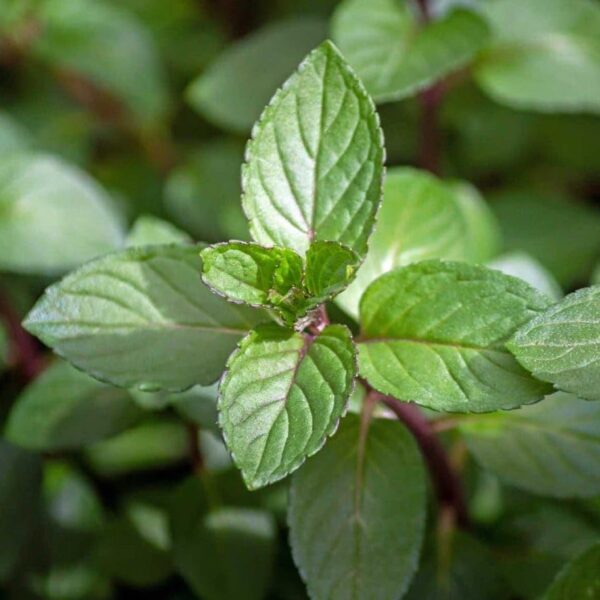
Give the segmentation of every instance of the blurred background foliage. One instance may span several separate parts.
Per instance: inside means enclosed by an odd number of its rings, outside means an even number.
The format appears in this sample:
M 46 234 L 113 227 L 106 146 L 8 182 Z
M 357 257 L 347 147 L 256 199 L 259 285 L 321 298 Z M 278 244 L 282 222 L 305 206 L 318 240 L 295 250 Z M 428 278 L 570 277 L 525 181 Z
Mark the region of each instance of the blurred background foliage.
M 474 185 L 488 202 L 490 227 L 498 237 L 485 256 L 495 255 L 492 265 L 528 280 L 555 297 L 600 278 L 600 13 L 595 2 L 513 1 L 439 0 L 430 2 L 431 17 L 440 28 L 456 6 L 469 9 L 478 21 L 458 49 L 458 58 L 429 71 L 409 62 L 399 81 L 369 80 L 371 67 L 403 30 L 417 27 L 402 11 L 416 6 L 393 0 L 255 0 L 0 0 L 0 429 L 0 596 L 13 599 L 190 598 L 227 599 L 302 598 L 306 595 L 286 546 L 286 482 L 249 494 L 231 464 L 215 426 L 215 387 L 197 387 L 178 395 L 116 389 L 96 381 L 45 353 L 17 325 L 47 284 L 88 259 L 128 245 L 191 240 L 248 239 L 248 231 L 240 206 L 240 174 L 245 142 L 264 105 L 310 49 L 332 34 L 378 101 L 386 141 L 388 165 L 417 165 Z M 466 458 L 458 446 L 456 459 L 465 476 L 474 529 L 456 542 L 449 568 L 452 593 L 432 590 L 432 574 L 439 566 L 432 539 L 408 598 L 535 598 L 564 563 L 600 535 L 600 505 L 598 499 L 555 502 L 503 484 Z M 389 14 L 390 38 L 353 30 L 365 12 Z M 433 114 L 417 92 L 439 81 Z M 434 52 L 423 36 L 405 52 Z M 434 118 L 435 156 L 423 146 Z

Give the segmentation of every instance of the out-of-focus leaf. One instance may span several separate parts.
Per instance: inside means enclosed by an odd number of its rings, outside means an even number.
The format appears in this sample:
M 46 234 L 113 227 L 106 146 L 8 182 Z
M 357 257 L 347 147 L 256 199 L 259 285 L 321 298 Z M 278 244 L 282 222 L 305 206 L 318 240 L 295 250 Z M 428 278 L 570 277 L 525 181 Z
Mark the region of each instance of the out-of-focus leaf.
M 600 493 L 600 403 L 581 400 L 569 394 L 559 392 L 547 397 L 540 403 L 510 411 L 467 418 L 461 428 L 468 447 L 480 464 L 509 483 L 537 494 L 558 497 L 592 497 Z
M 517 108 L 556 112 L 600 112 L 600 7 L 591 0 L 498 0 L 481 4 L 482 10 L 492 29 L 493 39 L 476 72 L 477 81 L 485 91 L 498 101 Z
M 600 262 L 596 267 L 592 276 L 592 279 L 591 283 L 594 284 L 600 285 Z
M 141 215 L 133 224 L 128 234 L 126 241 L 126 246 L 140 246 L 175 243 L 188 243 L 192 241 L 189 235 L 168 222 L 150 215 Z
M 552 196 L 545 196 L 530 192 L 516 192 L 502 193 L 491 205 L 501 224 L 506 250 L 517 250 L 524 251 L 540 261 L 556 278 L 561 285 L 568 287 L 587 280 L 600 252 L 600 213 L 584 205 L 566 201 Z
M 124 387 L 138 387 L 144 391 L 181 390 L 198 383 L 207 384 L 214 382 L 222 373 L 227 358 L 241 337 L 261 319 L 261 312 L 229 303 L 213 294 L 201 281 L 200 247 L 164 245 L 129 249 L 88 263 L 48 289 L 29 314 L 25 323 L 26 328 L 75 365 L 96 377 Z
M 541 380 L 550 382 L 558 389 L 575 394 L 589 400 L 600 400 L 600 285 L 578 290 L 519 329 L 508 344 L 509 349 L 521 364 Z
M 22 152 L 28 150 L 31 145 L 30 135 L 25 128 L 8 114 L 2 111 L 0 114 L 0 154 Z
M 338 8 L 333 18 L 332 30 L 333 38 L 377 101 L 393 101 L 414 94 L 448 73 L 466 65 L 486 42 L 488 35 L 486 23 L 474 12 L 463 10 L 453 11 L 440 19 L 424 25 L 418 13 L 418 7 L 404 1 L 388 0 L 346 0 Z
M 217 406 L 218 384 L 210 386 L 196 386 L 184 392 L 170 395 L 170 402 L 174 409 L 184 418 L 198 425 L 215 433 L 219 432 L 217 424 L 218 417 Z
M 0 165 L 0 270 L 40 274 L 61 272 L 72 268 L 92 258 L 118 248 L 123 242 L 123 234 L 120 221 L 115 213 L 112 201 L 100 187 L 84 173 L 58 159 L 46 155 L 28 154 L 4 159 Z
M 381 199 L 384 151 L 382 134 L 374 104 L 360 81 L 331 42 L 325 41 L 309 54 L 273 98 L 260 117 L 246 150 L 246 161 L 242 173 L 243 196 L 242 203 L 250 224 L 250 231 L 256 241 L 265 245 L 273 244 L 288 247 L 303 255 L 313 241 L 338 241 L 364 257 Z
M 544 596 L 544 600 L 571 600 L 577 598 L 594 600 L 600 597 L 600 542 L 582 553 L 562 569 Z
M 292 479 L 288 517 L 290 526 L 290 541 L 294 559 L 306 583 L 310 597 L 337 600 L 350 598 L 376 600 L 400 598 L 408 586 L 416 569 L 422 539 L 425 517 L 425 475 L 421 457 L 413 437 L 399 422 L 375 418 L 370 424 L 361 424 L 355 415 L 347 415 L 335 436 L 318 455 L 308 460 Z
M 202 481 L 196 478 L 187 480 L 176 492 L 171 507 L 171 532 L 173 540 L 173 555 L 176 568 L 196 593 L 207 600 L 224 600 L 229 598 L 243 600 L 259 600 L 265 596 L 273 561 L 276 529 L 271 515 L 265 511 L 247 508 L 217 507 L 211 510 Z
M 9 337 L 5 327 L 2 321 L 0 319 L 0 374 L 8 365 L 9 360 L 10 344 Z
M 32 382 L 18 398 L 10 413 L 4 433 L 9 441 L 29 449 L 49 451 L 77 448 L 90 444 L 123 431 L 138 421 L 142 413 L 135 405 L 125 390 L 103 384 L 63 362 L 57 362 Z
M 190 84 L 187 95 L 191 105 L 202 114 L 216 124 L 227 129 L 244 133 L 249 131 L 274 93 L 307 53 L 326 37 L 326 23 L 319 18 L 300 17 L 268 25 L 228 48 L 209 68 Z
M 128 111 L 144 126 L 154 125 L 164 118 L 168 106 L 168 95 L 163 68 L 152 38 L 149 33 L 133 14 L 119 6 L 108 2 L 89 0 L 80 0 L 74 4 L 71 0 L 45 0 L 36 15 L 39 20 L 42 34 L 34 41 L 33 52 L 60 72 L 70 85 L 84 85 L 79 80 L 88 81 L 122 101 Z
M 564 295 L 560 286 L 551 273 L 537 260 L 526 253 L 521 251 L 514 251 L 502 255 L 487 264 L 489 268 L 496 269 L 508 275 L 522 279 L 538 290 L 554 300 L 560 300 Z

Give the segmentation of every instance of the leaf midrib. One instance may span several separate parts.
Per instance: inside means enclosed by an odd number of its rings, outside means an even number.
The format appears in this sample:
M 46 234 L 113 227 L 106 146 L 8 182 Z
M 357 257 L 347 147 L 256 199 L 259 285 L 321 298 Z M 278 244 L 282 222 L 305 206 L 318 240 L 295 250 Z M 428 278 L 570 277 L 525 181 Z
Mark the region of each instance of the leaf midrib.
M 459 350 L 471 350 L 479 352 L 493 352 L 501 354 L 511 354 L 504 347 L 496 345 L 485 346 L 481 346 L 473 344 L 448 342 L 446 341 L 431 340 L 403 337 L 396 337 L 392 338 L 384 337 L 364 338 L 360 337 L 356 340 L 359 345 L 379 344 L 377 343 L 387 344 L 396 342 L 417 344 L 427 346 L 438 346 L 452 348 Z

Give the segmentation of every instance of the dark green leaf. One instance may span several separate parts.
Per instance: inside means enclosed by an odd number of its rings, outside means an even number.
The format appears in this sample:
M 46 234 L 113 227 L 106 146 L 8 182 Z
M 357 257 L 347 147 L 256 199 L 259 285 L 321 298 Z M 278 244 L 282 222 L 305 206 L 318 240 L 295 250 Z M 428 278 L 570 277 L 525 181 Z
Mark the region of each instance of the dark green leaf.
M 600 542 L 581 554 L 563 568 L 554 581 L 550 588 L 544 596 L 544 600 L 573 600 L 577 598 L 593 600 L 600 598 Z
M 348 414 L 336 435 L 318 455 L 310 459 L 293 477 L 290 493 L 289 519 L 291 544 L 294 558 L 313 598 L 372 600 L 400 598 L 408 586 L 417 566 L 426 515 L 425 474 L 419 451 L 410 433 L 398 422 L 387 420 L 375 420 L 361 428 L 358 417 Z
M 317 452 L 336 430 L 340 417 L 344 414 L 352 388 L 355 371 L 355 350 L 349 330 L 340 324 L 326 327 L 316 338 L 274 326 L 264 326 L 252 332 L 241 342 L 240 347 L 230 358 L 227 371 L 221 383 L 219 404 L 220 422 L 227 444 L 249 488 L 254 490 L 284 477 L 299 467 L 307 457 Z
M 362 299 L 360 307 L 362 333 L 359 348 L 359 371 L 376 389 L 404 401 L 411 401 L 434 409 L 461 412 L 485 412 L 527 404 L 541 399 L 549 386 L 535 380 L 518 364 L 505 347 L 506 342 L 516 329 L 546 309 L 551 301 L 523 282 L 483 267 L 451 262 L 427 261 L 400 269 L 382 276 L 370 285 Z
M 383 139 L 374 105 L 359 80 L 332 44 L 325 41 L 303 61 L 298 69 L 275 95 L 261 117 L 253 132 L 253 138 L 248 145 L 242 177 L 244 192 L 242 201 L 254 239 L 264 245 L 272 244 L 292 248 L 303 256 L 313 240 L 339 241 L 364 256 L 380 199 L 383 170 Z

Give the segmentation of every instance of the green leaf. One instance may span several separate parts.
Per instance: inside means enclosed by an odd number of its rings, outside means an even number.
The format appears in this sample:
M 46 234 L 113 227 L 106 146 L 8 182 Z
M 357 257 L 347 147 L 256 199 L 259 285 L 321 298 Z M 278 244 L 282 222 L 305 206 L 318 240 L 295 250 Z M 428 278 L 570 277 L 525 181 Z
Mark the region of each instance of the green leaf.
M 35 15 L 40 24 L 41 35 L 34 40 L 33 53 L 60 71 L 66 86 L 76 86 L 80 77 L 120 100 L 142 125 L 149 126 L 163 119 L 168 106 L 168 96 L 164 72 L 152 38 L 149 33 L 135 17 L 124 9 L 106 2 L 83 0 L 76 5 L 69 0 L 45 0 Z M 112 106 L 113 112 L 120 108 Z
M 17 121 L 4 111 L 0 111 L 0 154 L 22 152 L 28 150 L 31 145 L 30 135 Z
M 326 37 L 326 24 L 323 20 L 312 17 L 302 17 L 269 24 L 228 48 L 188 88 L 187 97 L 190 104 L 208 119 L 217 125 L 235 132 L 248 132 L 275 91 L 306 54 Z
M 134 248 L 99 259 L 85 265 L 48 289 L 29 314 L 24 324 L 27 329 L 79 368 L 98 378 L 123 387 L 138 387 L 146 391 L 185 389 L 197 383 L 206 385 L 215 381 L 223 371 L 226 360 L 240 338 L 261 319 L 260 313 L 229 303 L 213 294 L 200 280 L 201 263 L 196 246 L 155 246 L 143 248 Z
M 586 401 L 565 393 L 560 392 L 549 396 L 540 403 L 512 411 L 466 418 L 461 427 L 467 446 L 481 465 L 511 484 L 537 494 L 559 497 L 591 497 L 600 493 L 600 404 Z
M 299 467 L 307 457 L 317 452 L 337 428 L 339 420 L 344 413 L 352 390 L 355 371 L 355 350 L 349 330 L 343 325 L 327 326 L 316 338 L 271 325 L 254 330 L 241 342 L 240 347 L 230 358 L 221 384 L 219 401 L 220 423 L 227 445 L 249 488 L 255 489 L 281 479 Z
M 478 249 L 478 240 L 484 231 L 486 236 L 494 236 L 493 227 L 489 225 L 485 206 L 475 207 L 483 202 L 473 188 L 458 188 L 456 184 L 449 184 L 426 172 L 411 168 L 396 168 L 388 170 L 384 186 L 384 198 L 375 231 L 369 242 L 369 252 L 353 283 L 338 299 L 338 303 L 353 316 L 357 316 L 360 298 L 369 284 L 379 276 L 397 267 L 428 259 L 437 258 L 478 262 L 488 252 L 482 247 Z
M 354 278 L 357 269 L 361 261 L 355 252 L 339 243 L 323 241 L 312 243 L 306 254 L 306 262 L 305 285 L 308 293 L 315 298 L 322 301 L 330 299 L 345 289 Z
M 600 285 L 600 262 L 596 267 L 592 276 L 592 280 L 591 283 L 594 284 Z
M 514 354 L 519 362 L 539 379 L 553 383 L 559 389 L 576 394 L 586 399 L 600 400 L 600 286 L 593 286 L 573 293 L 538 317 L 520 328 L 508 345 L 509 350 Z
M 464 10 L 456 10 L 441 19 L 426 25 L 422 24 L 415 6 L 394 0 L 345 0 L 334 14 L 332 28 L 333 38 L 363 81 L 368 90 L 378 102 L 398 100 L 416 93 L 447 74 L 467 64 L 487 41 L 488 29 L 484 21 L 474 13 Z
M 363 256 L 380 201 L 384 151 L 382 135 L 374 105 L 359 80 L 332 44 L 325 42 L 307 56 L 298 69 L 275 95 L 263 113 L 253 132 L 253 138 L 248 144 L 242 178 L 244 192 L 242 202 L 253 238 L 261 244 L 288 247 L 303 255 L 314 240 L 339 241 Z
M 520 109 L 562 112 L 600 112 L 600 9 L 596 3 L 586 0 L 497 0 L 482 4 L 482 9 L 493 30 L 493 42 L 481 61 L 476 73 L 477 81 L 486 93 L 499 102 Z
M 66 363 L 57 362 L 31 383 L 18 398 L 10 413 L 4 434 L 9 441 L 29 449 L 50 451 L 75 448 L 92 443 L 125 430 L 137 422 L 143 413 L 134 405 L 127 391 L 103 384 L 78 371 Z
M 575 201 L 524 191 L 505 192 L 491 205 L 500 222 L 507 250 L 518 250 L 526 252 L 541 262 L 556 278 L 561 285 L 568 288 L 588 279 L 600 252 L 600 216 L 597 210 Z
M 122 245 L 123 235 L 121 224 L 114 211 L 110 197 L 86 174 L 58 159 L 44 155 L 29 154 L 6 157 L 0 165 L 0 270 L 40 274 L 61 272 L 72 268 L 87 260 L 115 249 Z
M 142 215 L 136 219 L 129 232 L 126 241 L 126 246 L 142 246 L 158 244 L 181 243 L 188 243 L 192 241 L 189 235 L 168 222 L 150 215 Z
M 257 307 L 280 307 L 284 314 L 291 312 L 293 317 L 298 302 L 303 300 L 303 262 L 301 257 L 293 251 L 286 248 L 273 247 L 267 248 L 254 243 L 236 242 L 228 242 L 207 247 L 201 253 L 203 264 L 202 278 L 205 284 L 218 294 L 234 302 L 246 304 Z
M 295 562 L 307 584 L 309 595 L 314 598 L 371 600 L 400 598 L 407 588 L 416 569 L 421 546 L 426 513 L 425 472 L 419 451 L 411 434 L 397 421 L 375 419 L 361 427 L 357 416 L 347 415 L 336 435 L 318 455 L 308 461 L 292 478 L 288 516 L 290 528 L 290 541 Z
M 544 600 L 571 600 L 577 598 L 594 600 L 600 596 L 600 542 L 593 546 L 578 556 L 561 570 L 544 596 Z
M 243 600 L 260 600 L 266 596 L 274 556 L 276 528 L 271 515 L 265 511 L 248 508 L 217 507 L 211 510 L 206 497 L 207 493 L 200 478 L 190 478 L 178 488 L 173 499 L 170 517 L 174 561 L 176 568 L 197 595 L 208 600 L 238 599 Z
M 379 278 L 366 290 L 360 305 L 361 339 L 359 346 L 359 372 L 380 392 L 438 410 L 462 412 L 483 412 L 515 407 L 540 400 L 550 387 L 535 380 L 518 364 L 505 347 L 505 343 L 518 328 L 548 307 L 551 301 L 523 282 L 483 267 L 451 262 L 427 261 L 400 269 Z
M 2 321 L 0 319 L 0 374 L 8 366 L 9 360 L 10 345 L 9 344 L 9 337 L 5 327 Z

